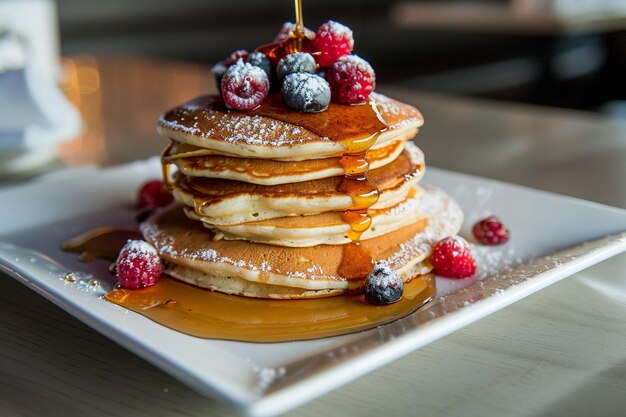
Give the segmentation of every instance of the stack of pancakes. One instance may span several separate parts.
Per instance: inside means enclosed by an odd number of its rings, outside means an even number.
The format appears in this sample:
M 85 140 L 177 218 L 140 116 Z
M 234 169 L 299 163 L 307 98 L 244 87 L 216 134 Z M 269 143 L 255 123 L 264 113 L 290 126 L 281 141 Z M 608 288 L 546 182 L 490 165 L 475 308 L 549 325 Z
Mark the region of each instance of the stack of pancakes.
M 162 115 L 159 121 L 159 132 L 171 140 L 161 156 L 165 167 L 177 166 L 173 177 L 166 168 L 164 174 L 178 203 L 156 214 L 141 226 L 144 238 L 158 249 L 166 265 L 166 274 L 201 287 L 232 294 L 265 298 L 309 298 L 341 294 L 361 287 L 363 280 L 342 276 L 338 271 L 343 259 L 345 245 L 352 243 L 349 234 L 351 228 L 342 215 L 354 205 L 354 198 L 339 190 L 346 174 L 341 158 L 347 153 L 346 142 L 319 134 L 320 117 L 328 118 L 338 130 L 358 132 L 357 107 L 331 103 L 325 114 L 282 117 L 279 113 L 230 111 L 225 108 L 219 96 L 204 96 L 183 104 Z M 371 105 L 384 127 L 376 135 L 376 140 L 366 153 L 369 164 L 368 179 L 379 191 L 378 201 L 367 210 L 372 224 L 361 236 L 361 248 L 375 261 L 386 260 L 405 282 L 432 270 L 427 258 L 434 243 L 446 236 L 457 234 L 463 216 L 456 203 L 440 190 L 418 185 L 424 173 L 424 155 L 410 140 L 424 122 L 417 109 L 378 94 L 372 94 Z

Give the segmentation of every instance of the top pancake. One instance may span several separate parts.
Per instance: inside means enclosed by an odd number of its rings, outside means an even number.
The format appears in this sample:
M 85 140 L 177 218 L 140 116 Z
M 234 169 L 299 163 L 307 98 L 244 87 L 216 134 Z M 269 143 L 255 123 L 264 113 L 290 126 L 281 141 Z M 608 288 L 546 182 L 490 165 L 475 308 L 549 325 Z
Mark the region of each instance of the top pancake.
M 175 141 L 211 150 L 218 154 L 239 157 L 297 161 L 342 156 L 346 151 L 345 140 L 378 135 L 373 148 L 380 147 L 399 138 L 416 134 L 423 121 L 421 113 L 415 108 L 374 92 L 369 103 L 353 106 L 331 103 L 326 111 L 318 113 L 302 113 L 290 111 L 281 103 L 279 94 L 272 95 L 257 109 L 252 112 L 243 112 L 228 110 L 219 96 L 202 96 L 176 107 L 160 117 L 158 124 L 159 133 Z

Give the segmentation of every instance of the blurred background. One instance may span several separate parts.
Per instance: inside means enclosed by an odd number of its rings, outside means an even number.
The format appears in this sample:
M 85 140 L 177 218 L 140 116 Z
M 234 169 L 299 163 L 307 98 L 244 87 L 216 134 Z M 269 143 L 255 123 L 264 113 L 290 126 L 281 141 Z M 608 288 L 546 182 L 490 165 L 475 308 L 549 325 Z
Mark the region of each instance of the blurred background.
M 305 24 L 314 30 L 327 19 L 338 20 L 352 28 L 356 39 L 356 52 L 371 62 L 381 83 L 398 85 L 422 90 L 620 114 L 626 94 L 626 0 L 316 0 L 304 2 Z M 293 20 L 293 6 L 291 0 L 233 0 L 229 1 L 187 0 L 0 0 L 0 58 L 0 72 L 7 59 L 6 37 L 17 33 L 25 38 L 46 36 L 48 40 L 38 40 L 39 49 L 34 55 L 49 60 L 60 51 L 63 56 L 131 56 L 154 57 L 213 64 L 235 49 L 252 49 L 273 39 L 283 22 Z
M 161 143 L 155 139 L 154 121 L 163 110 L 212 88 L 214 80 L 205 70 L 237 49 L 251 50 L 274 39 L 283 22 L 294 20 L 293 0 L 174 0 L 0 0 L 0 175 L 27 172 L 56 157 L 66 166 L 89 163 L 114 164 L 158 154 Z M 581 110 L 606 115 L 619 121 L 626 121 L 626 0 L 304 0 L 304 23 L 313 30 L 331 18 L 353 28 L 356 52 L 374 65 L 379 86 L 413 94 L 442 93 L 447 98 L 463 96 Z
M 612 113 L 618 116 L 626 95 L 626 0 L 437 0 L 433 1 L 399 0 L 316 0 L 304 2 L 305 24 L 314 30 L 327 19 L 338 20 L 352 28 L 355 34 L 356 52 L 371 62 L 381 83 L 392 83 L 424 90 Z M 290 0 L 233 0 L 229 1 L 191 0 L 57 0 L 62 54 L 137 55 L 215 63 L 234 49 L 252 49 L 273 39 L 283 21 L 293 21 L 293 6 Z

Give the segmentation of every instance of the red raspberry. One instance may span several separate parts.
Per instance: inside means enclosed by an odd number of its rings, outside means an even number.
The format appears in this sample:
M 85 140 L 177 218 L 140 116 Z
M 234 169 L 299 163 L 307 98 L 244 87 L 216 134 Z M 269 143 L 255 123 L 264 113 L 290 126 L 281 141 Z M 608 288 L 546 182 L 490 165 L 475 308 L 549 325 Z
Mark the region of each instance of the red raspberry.
M 156 249 L 144 241 L 136 240 L 128 240 L 120 252 L 116 264 L 116 275 L 119 281 L 121 287 L 129 289 L 136 289 L 148 287 L 157 283 L 161 273 L 161 264 Z
M 173 197 L 171 193 L 166 190 L 162 181 L 158 180 L 152 180 L 143 184 L 139 191 L 137 205 L 135 206 L 139 209 L 148 208 L 156 208 L 163 207 L 169 204 L 173 201 Z
M 340 57 L 350 54 L 353 50 L 354 42 L 352 31 L 347 27 L 339 23 L 332 21 L 328 21 L 320 26 L 315 35 L 313 41 L 313 45 L 319 52 L 316 57 L 319 66 L 323 68 L 330 67 Z
M 498 245 L 506 243 L 510 237 L 510 231 L 497 216 L 490 216 L 474 224 L 472 232 L 477 241 L 485 245 Z
M 221 89 L 223 98 L 225 103 L 229 108 L 244 111 L 252 110 L 259 106 L 267 97 L 269 90 L 269 80 L 266 73 L 260 68 L 239 60 L 236 64 L 232 65 L 226 72 L 221 82 Z
M 295 27 L 295 24 L 291 22 L 285 22 L 282 27 L 280 31 L 276 36 L 273 43 L 278 43 L 283 42 L 290 37 L 292 32 Z M 314 37 L 315 33 L 309 29 L 305 27 L 304 29 L 305 33 L 305 37 L 310 39 Z
M 431 255 L 430 260 L 434 268 L 434 272 L 439 275 L 452 278 L 464 278 L 471 277 L 476 272 L 476 262 L 470 252 L 467 242 L 463 238 L 456 236 L 444 238 L 436 244 Z
M 375 87 L 375 75 L 373 70 L 369 63 L 356 55 L 347 55 L 337 60 L 328 71 L 326 77 L 330 85 L 334 101 L 346 104 L 355 104 L 367 101 L 371 93 Z

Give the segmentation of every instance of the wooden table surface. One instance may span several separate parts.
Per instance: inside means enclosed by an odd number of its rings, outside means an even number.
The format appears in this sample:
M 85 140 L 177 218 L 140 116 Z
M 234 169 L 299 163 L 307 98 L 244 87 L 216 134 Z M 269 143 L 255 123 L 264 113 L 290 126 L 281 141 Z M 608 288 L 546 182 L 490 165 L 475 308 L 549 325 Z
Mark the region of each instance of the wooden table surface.
M 622 255 L 586 270 L 293 411 L 288 416 L 476 416 L 626 416 L 626 256 Z M 4 274 L 0 278 L 0 416 L 231 416 L 237 413 L 225 405 L 202 396 L 102 336 Z M 493 178 L 626 208 L 626 126 L 589 114 L 423 94 L 384 88 L 380 89 L 421 108 L 427 121 L 418 139 L 430 165 Z M 157 154 L 164 142 L 154 132 L 154 119 L 163 110 L 213 86 L 208 69 L 188 64 L 145 60 L 80 58 L 66 62 L 69 76 L 66 90 L 85 116 L 85 132 L 59 151 L 64 164 L 116 164 Z

